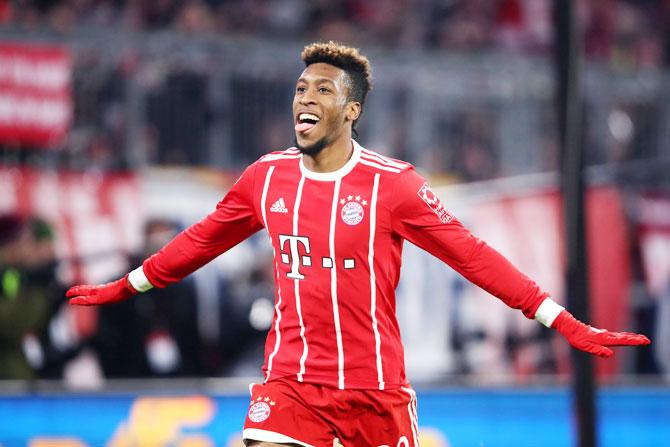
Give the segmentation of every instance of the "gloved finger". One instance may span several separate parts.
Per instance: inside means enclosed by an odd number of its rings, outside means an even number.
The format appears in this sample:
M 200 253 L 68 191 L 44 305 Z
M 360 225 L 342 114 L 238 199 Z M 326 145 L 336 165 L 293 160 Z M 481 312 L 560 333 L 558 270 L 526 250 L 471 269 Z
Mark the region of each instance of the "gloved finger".
M 611 357 L 614 353 L 613 350 L 595 343 L 587 343 L 578 347 L 578 348 L 584 351 L 597 356 L 607 358 Z
M 606 335 L 604 343 L 610 346 L 628 346 L 647 345 L 651 343 L 651 342 L 646 336 L 639 334 L 624 332 L 611 332 Z
M 68 302 L 72 305 L 81 305 L 88 306 L 96 304 L 97 303 L 92 302 L 88 297 L 82 296 L 77 296 L 73 298 Z
M 92 286 L 88 285 L 78 285 L 71 287 L 66 293 L 66 297 L 70 297 L 90 295 L 93 288 Z

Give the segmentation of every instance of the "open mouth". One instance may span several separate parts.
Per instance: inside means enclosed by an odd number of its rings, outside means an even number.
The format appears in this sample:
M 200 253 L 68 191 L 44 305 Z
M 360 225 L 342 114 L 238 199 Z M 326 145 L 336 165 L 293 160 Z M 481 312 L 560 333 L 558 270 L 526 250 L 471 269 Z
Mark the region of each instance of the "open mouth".
M 309 113 L 300 113 L 298 117 L 298 121 L 295 127 L 296 132 L 305 133 L 309 131 L 317 125 L 320 120 L 320 118 L 313 114 Z

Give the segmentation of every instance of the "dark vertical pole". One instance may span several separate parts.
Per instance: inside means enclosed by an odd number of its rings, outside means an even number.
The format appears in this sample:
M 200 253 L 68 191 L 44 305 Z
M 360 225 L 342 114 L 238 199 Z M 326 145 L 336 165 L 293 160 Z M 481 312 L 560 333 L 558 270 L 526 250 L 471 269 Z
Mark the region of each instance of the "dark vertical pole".
M 581 47 L 581 35 L 574 21 L 574 0 L 554 0 L 554 16 L 558 113 L 559 135 L 562 152 L 562 183 L 566 237 L 567 271 L 567 308 L 581 321 L 589 321 L 588 287 L 583 172 L 584 158 L 582 148 L 582 112 L 583 108 L 580 79 Z M 595 447 L 597 443 L 595 424 L 595 389 L 592 360 L 588 354 L 572 350 L 573 367 L 573 392 L 579 447 Z

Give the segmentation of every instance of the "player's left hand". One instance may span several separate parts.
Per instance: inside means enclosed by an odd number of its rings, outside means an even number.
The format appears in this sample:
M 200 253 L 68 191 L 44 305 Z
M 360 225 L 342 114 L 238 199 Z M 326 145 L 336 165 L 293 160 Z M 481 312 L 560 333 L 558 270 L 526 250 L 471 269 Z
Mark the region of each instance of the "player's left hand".
M 572 346 L 578 349 L 594 355 L 607 358 L 612 356 L 614 352 L 607 346 L 630 346 L 647 345 L 652 342 L 644 335 L 626 332 L 611 332 L 607 330 L 594 328 L 581 322 L 573 317 L 568 311 L 562 310 L 556 318 L 551 326 L 567 339 Z

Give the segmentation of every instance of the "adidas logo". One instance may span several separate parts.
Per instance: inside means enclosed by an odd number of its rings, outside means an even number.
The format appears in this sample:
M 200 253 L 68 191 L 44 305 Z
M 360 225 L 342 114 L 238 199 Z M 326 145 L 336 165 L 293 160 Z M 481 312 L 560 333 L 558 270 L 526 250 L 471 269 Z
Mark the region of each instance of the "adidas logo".
M 288 209 L 286 208 L 285 203 L 283 198 L 281 198 L 274 202 L 270 208 L 270 212 L 284 213 L 288 213 Z

